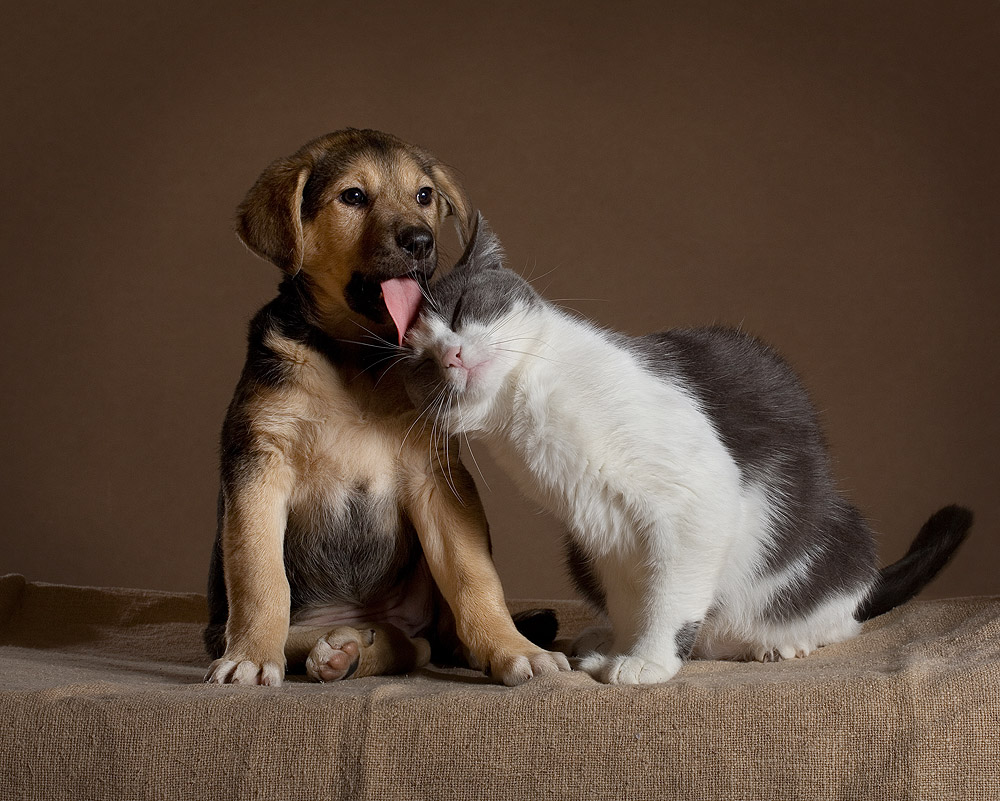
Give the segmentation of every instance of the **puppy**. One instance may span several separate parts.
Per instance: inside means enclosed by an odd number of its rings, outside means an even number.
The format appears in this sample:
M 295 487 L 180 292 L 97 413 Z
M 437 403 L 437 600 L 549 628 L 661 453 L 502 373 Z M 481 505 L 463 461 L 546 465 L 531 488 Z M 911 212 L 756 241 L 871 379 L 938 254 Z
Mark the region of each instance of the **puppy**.
M 471 478 L 456 457 L 458 448 L 436 442 L 391 368 L 398 333 L 385 302 L 396 278 L 414 277 L 425 286 L 436 269 L 438 232 L 446 216 L 454 215 L 466 235 L 473 211 L 453 172 L 426 152 L 378 131 L 346 129 L 311 141 L 289 157 L 270 164 L 238 208 L 238 235 L 251 250 L 284 272 L 277 297 L 258 312 L 249 326 L 247 359 L 222 429 L 218 528 L 210 568 L 206 646 L 213 659 L 206 682 L 280 685 L 286 668 L 304 665 L 309 676 L 322 680 L 408 671 L 435 659 L 456 656 L 460 639 L 467 660 L 509 686 L 569 667 L 564 656 L 541 649 L 518 631 L 509 614 L 491 556 L 486 520 Z M 542 614 L 523 621 L 541 641 L 555 636 L 551 618 Z

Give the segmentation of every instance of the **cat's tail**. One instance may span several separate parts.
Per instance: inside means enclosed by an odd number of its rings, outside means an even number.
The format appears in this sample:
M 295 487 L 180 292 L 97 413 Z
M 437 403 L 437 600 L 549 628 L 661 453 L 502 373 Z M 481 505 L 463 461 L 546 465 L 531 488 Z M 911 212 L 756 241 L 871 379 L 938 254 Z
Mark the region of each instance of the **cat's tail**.
M 859 605 L 854 615 L 857 620 L 864 621 L 880 615 L 913 598 L 947 563 L 965 539 L 973 522 L 973 514 L 969 509 L 956 505 L 950 505 L 936 512 L 922 527 L 907 552 L 900 560 L 881 569 L 876 583 L 869 597 Z

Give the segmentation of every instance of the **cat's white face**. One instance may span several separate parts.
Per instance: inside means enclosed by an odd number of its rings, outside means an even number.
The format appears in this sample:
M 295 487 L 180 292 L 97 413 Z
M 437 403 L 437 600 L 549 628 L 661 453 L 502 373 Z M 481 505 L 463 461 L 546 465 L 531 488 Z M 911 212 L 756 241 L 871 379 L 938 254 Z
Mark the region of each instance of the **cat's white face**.
M 523 304 L 517 304 L 501 316 L 486 323 L 471 319 L 461 322 L 455 331 L 441 316 L 432 312 L 424 313 L 407 335 L 407 344 L 414 350 L 406 383 L 408 392 L 419 410 L 446 427 L 450 434 L 485 430 L 495 424 L 494 419 L 499 412 L 497 401 L 505 395 L 511 375 L 523 355 L 517 341 L 525 311 Z
M 472 432 L 487 432 L 503 424 L 504 400 L 517 367 L 532 352 L 532 312 L 544 307 L 544 302 L 523 278 L 503 266 L 503 255 L 498 241 L 479 217 L 461 260 L 452 271 L 427 288 L 415 325 L 402 324 L 410 354 L 403 365 L 408 393 L 422 416 L 431 421 L 437 432 L 449 435 Z M 418 312 L 399 297 L 400 320 L 412 319 Z

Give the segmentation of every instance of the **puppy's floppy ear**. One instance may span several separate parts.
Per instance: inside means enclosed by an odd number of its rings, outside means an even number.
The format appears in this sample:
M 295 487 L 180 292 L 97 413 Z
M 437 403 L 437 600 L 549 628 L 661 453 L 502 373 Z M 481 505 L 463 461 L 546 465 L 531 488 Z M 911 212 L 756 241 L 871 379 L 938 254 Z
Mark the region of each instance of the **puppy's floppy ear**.
M 258 255 L 269 260 L 287 273 L 294 275 L 301 269 L 304 256 L 304 241 L 301 209 L 303 190 L 312 169 L 299 160 L 279 159 L 266 168 L 249 191 L 237 210 L 237 232 L 241 240 Z
M 463 243 L 467 242 L 471 235 L 475 219 L 475 213 L 470 201 L 454 170 L 448 166 L 435 161 L 430 168 L 430 172 L 435 182 L 439 194 L 444 202 L 442 217 L 452 215 L 456 216 L 456 223 Z

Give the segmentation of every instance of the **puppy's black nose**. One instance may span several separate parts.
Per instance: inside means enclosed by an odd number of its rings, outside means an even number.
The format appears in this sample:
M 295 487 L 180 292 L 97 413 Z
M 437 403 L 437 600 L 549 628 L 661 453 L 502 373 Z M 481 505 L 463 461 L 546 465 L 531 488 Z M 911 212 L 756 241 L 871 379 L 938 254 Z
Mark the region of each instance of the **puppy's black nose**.
M 434 247 L 434 240 L 432 232 L 426 228 L 419 226 L 410 226 L 400 230 L 396 236 L 396 241 L 399 247 L 416 259 L 423 259 L 431 253 Z

